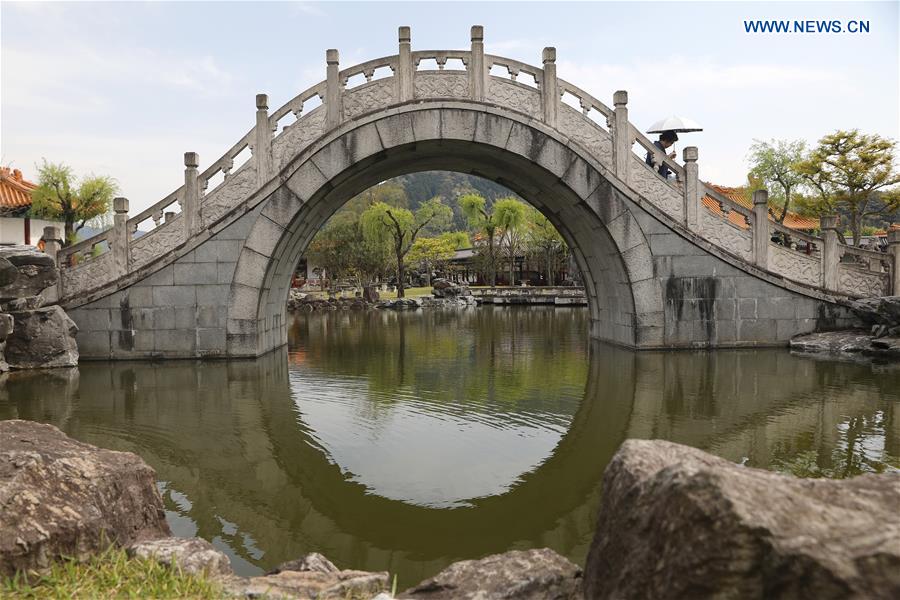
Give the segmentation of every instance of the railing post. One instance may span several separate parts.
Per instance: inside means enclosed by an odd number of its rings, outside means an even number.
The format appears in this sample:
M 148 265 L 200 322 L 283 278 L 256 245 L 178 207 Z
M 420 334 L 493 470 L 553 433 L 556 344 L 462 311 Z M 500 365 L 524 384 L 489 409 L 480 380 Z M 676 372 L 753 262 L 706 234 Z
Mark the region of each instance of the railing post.
M 184 177 L 184 196 L 180 202 L 184 223 L 184 237 L 186 241 L 190 239 L 199 231 L 200 215 L 200 201 L 198 173 L 199 157 L 196 152 L 185 152 L 184 157 L 185 172 Z
M 271 177 L 272 153 L 272 131 L 269 125 L 268 104 L 268 98 L 266 94 L 256 94 L 256 123 L 253 154 L 256 160 L 258 185 L 262 185 Z
M 630 150 L 632 143 L 627 105 L 628 99 L 627 91 L 619 90 L 614 93 L 614 111 L 613 134 L 616 175 L 623 182 L 628 183 L 629 159 Z
M 900 228 L 888 231 L 889 252 L 893 258 L 891 262 L 891 295 L 900 295 Z
M 415 70 L 411 55 L 411 28 L 408 26 L 400 26 L 398 34 L 399 39 L 398 66 L 396 75 L 397 81 L 397 88 L 396 90 L 398 102 L 405 102 L 413 99 L 414 95 L 414 85 L 413 81 Z
M 559 101 L 558 84 L 556 66 L 555 62 L 556 58 L 556 49 L 553 47 L 545 47 L 542 52 L 543 74 L 543 84 L 541 88 L 544 122 L 549 126 L 555 128 L 557 123 Z
M 838 232 L 837 234 L 838 220 L 838 216 L 824 216 L 820 218 L 820 224 L 821 234 L 824 241 L 824 245 L 822 255 L 822 275 L 823 287 L 829 290 L 838 291 L 840 254 Z
M 58 254 L 61 248 L 60 229 L 53 226 L 47 226 L 43 228 L 44 251 L 48 256 L 52 258 L 57 267 L 60 271 L 59 279 L 56 285 L 45 289 L 42 293 L 46 304 L 51 304 L 57 302 L 61 296 L 62 292 L 62 267 L 65 265 L 60 265 Z
M 343 121 L 342 90 L 342 84 L 339 77 L 339 54 L 337 49 L 327 49 L 326 54 L 327 73 L 326 82 L 326 95 L 325 99 L 326 109 L 326 123 L 328 130 L 336 127 Z
M 752 234 L 754 255 L 754 262 L 759 268 L 767 269 L 768 255 L 768 247 L 770 239 L 768 217 L 768 192 L 764 188 L 753 192 L 752 196 L 754 217 Z
M 487 76 L 484 59 L 484 45 L 483 41 L 484 37 L 483 26 L 476 25 L 471 27 L 471 59 L 469 67 L 469 85 L 470 95 L 473 100 L 480 101 L 484 100 L 486 86 Z
M 128 218 L 129 202 L 127 198 L 120 197 L 116 197 L 113 202 L 114 214 L 114 223 L 109 242 L 113 260 L 115 277 L 120 277 L 126 275 L 128 271 L 129 255 L 129 235 L 127 223 Z
M 684 206 L 685 224 L 688 229 L 692 231 L 699 231 L 700 206 L 700 186 L 699 181 L 698 150 L 696 146 L 689 146 L 684 148 L 683 152 L 685 179 L 683 191 L 684 193 Z

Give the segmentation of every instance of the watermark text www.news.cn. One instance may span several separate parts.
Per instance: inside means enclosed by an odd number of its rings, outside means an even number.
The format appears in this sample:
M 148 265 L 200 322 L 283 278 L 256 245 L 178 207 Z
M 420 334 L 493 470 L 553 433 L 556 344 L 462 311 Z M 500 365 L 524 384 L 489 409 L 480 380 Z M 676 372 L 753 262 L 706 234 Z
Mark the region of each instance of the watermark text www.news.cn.
M 743 20 L 744 28 L 746 33 L 780 33 L 815 34 L 870 33 L 870 22 L 865 20 Z

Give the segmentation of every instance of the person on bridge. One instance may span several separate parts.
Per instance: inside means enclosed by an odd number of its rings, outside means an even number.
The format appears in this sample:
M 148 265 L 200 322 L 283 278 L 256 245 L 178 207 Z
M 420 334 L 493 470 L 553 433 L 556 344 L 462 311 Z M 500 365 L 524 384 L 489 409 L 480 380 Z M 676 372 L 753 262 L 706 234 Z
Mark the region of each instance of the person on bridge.
M 677 133 L 672 130 L 668 130 L 661 133 L 658 141 L 654 142 L 654 145 L 664 152 L 674 144 L 678 139 Z M 671 169 L 663 162 L 658 166 L 658 171 L 664 178 L 668 178 Z M 645 162 L 651 166 L 655 166 L 654 152 L 648 151 L 646 157 Z M 675 159 L 677 154 L 673 151 L 667 155 L 669 159 Z

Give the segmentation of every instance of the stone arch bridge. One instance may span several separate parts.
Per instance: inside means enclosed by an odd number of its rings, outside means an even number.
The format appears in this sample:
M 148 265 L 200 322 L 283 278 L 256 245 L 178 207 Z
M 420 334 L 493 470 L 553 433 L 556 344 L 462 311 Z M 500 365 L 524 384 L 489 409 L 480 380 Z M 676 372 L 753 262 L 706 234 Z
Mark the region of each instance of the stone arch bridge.
M 270 113 L 265 95 L 256 96 L 256 125 L 220 158 L 201 171 L 196 153 L 185 153 L 185 184 L 140 214 L 128 216 L 127 199 L 116 199 L 114 226 L 99 235 L 56 252 L 61 270 L 58 299 L 79 327 L 77 342 L 84 358 L 209 357 L 254 357 L 287 343 L 286 300 L 294 265 L 317 230 L 348 198 L 389 177 L 422 170 L 454 170 L 485 177 L 507 186 L 541 210 L 567 240 L 585 280 L 593 337 L 636 349 L 770 345 L 784 343 L 793 335 L 847 320 L 841 301 L 854 297 L 885 295 L 900 289 L 897 268 L 900 244 L 894 242 L 891 255 L 841 245 L 832 219 L 823 220 L 822 238 L 788 230 L 768 219 L 765 192 L 756 194 L 752 211 L 730 200 L 699 180 L 697 148 L 684 148 L 683 165 L 668 159 L 628 120 L 627 92 L 615 92 L 612 107 L 556 75 L 555 48 L 544 48 L 541 68 L 484 53 L 482 27 L 474 26 L 469 50 L 413 51 L 408 27 L 399 28 L 399 53 L 341 70 L 337 50 L 326 51 L 326 78 Z M 671 168 L 676 178 L 665 180 L 642 160 L 648 150 Z M 801 243 L 802 251 L 769 242 L 774 230 L 783 230 Z

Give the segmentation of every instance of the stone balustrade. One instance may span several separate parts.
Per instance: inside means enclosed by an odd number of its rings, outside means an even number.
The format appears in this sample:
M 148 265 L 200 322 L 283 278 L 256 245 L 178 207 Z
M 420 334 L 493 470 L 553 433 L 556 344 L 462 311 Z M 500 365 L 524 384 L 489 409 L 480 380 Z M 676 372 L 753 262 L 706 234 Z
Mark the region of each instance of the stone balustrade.
M 898 241 L 892 233 L 891 252 L 886 255 L 841 245 L 833 219 L 822 219 L 822 238 L 787 229 L 769 219 L 765 194 L 755 194 L 753 209 L 743 207 L 704 184 L 700 178 L 697 147 L 684 148 L 683 165 L 669 158 L 628 120 L 628 94 L 617 90 L 611 108 L 578 87 L 556 76 L 556 48 L 544 48 L 540 67 L 484 53 L 484 28 L 473 26 L 469 50 L 412 50 L 410 27 L 399 27 L 398 53 L 342 69 L 337 49 L 326 51 L 326 78 L 270 113 L 266 94 L 256 95 L 255 126 L 219 158 L 202 171 L 197 153 L 184 153 L 185 184 L 136 216 L 127 218 L 127 200 L 117 198 L 113 228 L 57 252 L 62 271 L 60 297 L 70 297 L 107 284 L 162 257 L 190 241 L 231 212 L 284 169 L 293 158 L 329 131 L 361 116 L 408 102 L 426 100 L 464 100 L 496 105 L 523 114 L 559 131 L 620 181 L 630 187 L 687 236 L 693 235 L 756 268 L 773 273 L 798 284 L 845 296 L 900 294 Z M 675 175 L 665 179 L 643 161 L 648 152 Z M 786 234 L 799 243 L 793 247 L 772 242 L 773 234 Z M 710 196 L 718 205 L 718 212 L 703 208 L 703 197 Z M 137 236 L 138 227 L 152 223 L 152 229 Z M 436 68 L 425 68 L 432 60 Z

